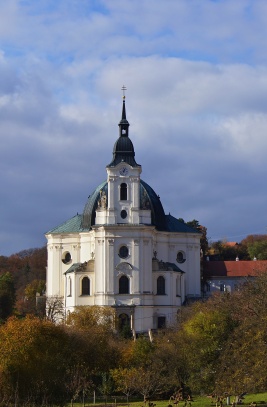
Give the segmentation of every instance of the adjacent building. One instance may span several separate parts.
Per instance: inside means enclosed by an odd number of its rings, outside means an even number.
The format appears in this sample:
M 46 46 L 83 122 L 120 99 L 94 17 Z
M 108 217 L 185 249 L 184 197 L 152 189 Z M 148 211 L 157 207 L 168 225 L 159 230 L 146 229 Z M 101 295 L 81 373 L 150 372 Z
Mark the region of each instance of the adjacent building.
M 266 272 L 267 268 L 267 260 L 240 261 L 237 257 L 235 261 L 204 261 L 203 266 L 203 275 L 204 279 L 203 288 L 203 294 L 206 298 L 216 292 L 231 292 L 237 289 L 247 281 L 253 279 L 262 272 Z

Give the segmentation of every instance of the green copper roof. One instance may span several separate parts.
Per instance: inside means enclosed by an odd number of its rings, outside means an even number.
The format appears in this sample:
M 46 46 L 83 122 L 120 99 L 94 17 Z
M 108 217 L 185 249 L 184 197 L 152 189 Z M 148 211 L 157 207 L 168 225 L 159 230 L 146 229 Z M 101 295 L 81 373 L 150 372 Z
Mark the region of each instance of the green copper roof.
M 67 274 L 75 272 L 82 264 L 83 263 L 75 263 L 63 274 Z
M 83 229 L 81 225 L 82 219 L 82 215 L 81 215 L 78 214 L 73 217 L 60 225 L 52 229 L 45 234 L 51 234 L 70 233 L 77 233 L 83 231 L 85 231 L 85 229 Z

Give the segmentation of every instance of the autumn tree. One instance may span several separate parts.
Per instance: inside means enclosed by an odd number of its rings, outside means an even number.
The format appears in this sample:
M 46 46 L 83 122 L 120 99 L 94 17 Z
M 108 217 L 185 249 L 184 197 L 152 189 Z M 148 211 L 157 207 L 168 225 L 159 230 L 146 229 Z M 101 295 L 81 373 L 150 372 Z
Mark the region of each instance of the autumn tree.
M 118 367 L 121 358 L 120 339 L 116 337 L 114 331 L 115 313 L 113 309 L 109 307 L 91 306 L 82 306 L 76 307 L 75 311 L 69 314 L 66 323 L 70 331 L 71 331 L 77 335 L 81 335 L 86 343 L 87 355 L 87 364 L 90 368 L 90 377 L 97 382 L 102 381 L 104 375 L 108 374 L 110 369 Z
M 247 246 L 243 244 L 240 243 L 235 245 L 229 245 L 227 241 L 216 241 L 211 244 L 209 250 L 209 254 L 215 256 L 217 260 L 224 261 L 235 261 L 237 257 L 241 260 L 248 260 L 250 259 Z
M 17 319 L 13 317 L 0 327 L 0 342 L 1 346 L 0 367 L 1 376 L 0 391 L 1 400 L 5 404 L 11 403 L 15 405 L 27 403 L 34 406 L 53 404 L 62 405 L 67 399 L 67 394 L 65 386 L 67 369 L 69 362 L 69 338 L 62 326 L 56 326 L 50 322 L 31 317 L 27 317 L 24 319 Z
M 120 368 L 112 369 L 111 372 L 111 376 L 113 380 L 116 391 L 123 393 L 126 397 L 127 401 L 128 404 L 129 402 L 129 398 L 133 393 L 135 389 L 135 369 L 133 368 L 126 368 L 118 367 Z
M 1 275 L 0 276 L 0 322 L 5 320 L 11 315 L 12 315 L 16 297 L 15 296 L 15 292 L 14 281 L 12 276 L 10 272 L 6 272 Z
M 39 315 L 40 317 L 44 317 L 46 312 L 45 296 L 44 296 L 46 285 L 45 280 L 39 280 L 35 279 L 24 288 L 24 296 L 20 297 L 16 304 L 17 311 L 22 315 L 30 314 L 35 315 Z
M 265 361 L 267 356 L 267 350 L 266 346 L 267 340 L 267 274 L 265 269 L 265 272 L 260 272 L 256 278 L 250 279 L 244 284 L 240 290 L 232 294 L 233 313 L 234 317 L 238 323 L 237 327 L 233 330 L 224 348 L 220 362 L 221 367 L 217 375 L 217 383 L 216 388 L 220 386 L 236 394 L 243 391 L 255 392 L 264 391 L 267 385 L 267 370 Z
M 100 333 L 112 334 L 114 332 L 115 320 L 115 311 L 111 307 L 97 306 L 76 306 L 75 311 L 69 314 L 66 321 L 67 324 L 83 331 L 94 330 Z

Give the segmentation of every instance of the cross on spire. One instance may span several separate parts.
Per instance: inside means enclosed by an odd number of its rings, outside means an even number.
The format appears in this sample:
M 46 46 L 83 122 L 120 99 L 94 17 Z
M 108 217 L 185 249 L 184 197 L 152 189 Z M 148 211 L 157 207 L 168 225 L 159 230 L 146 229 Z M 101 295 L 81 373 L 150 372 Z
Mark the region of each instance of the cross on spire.
M 121 89 L 123 92 L 123 99 L 125 99 L 125 91 L 128 89 L 123 85 Z

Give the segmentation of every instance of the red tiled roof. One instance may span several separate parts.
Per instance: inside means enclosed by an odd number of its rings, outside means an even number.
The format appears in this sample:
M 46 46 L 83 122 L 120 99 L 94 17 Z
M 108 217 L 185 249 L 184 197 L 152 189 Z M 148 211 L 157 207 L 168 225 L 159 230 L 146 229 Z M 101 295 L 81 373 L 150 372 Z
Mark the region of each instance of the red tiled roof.
M 257 260 L 253 261 L 208 261 L 204 262 L 203 267 L 203 271 L 204 277 L 221 276 L 236 277 L 234 276 L 240 277 L 257 275 L 258 273 L 267 271 L 267 260 Z
M 231 247 L 239 245 L 238 244 L 238 242 L 226 242 L 222 245 L 228 246 L 232 246 Z

